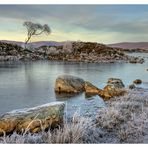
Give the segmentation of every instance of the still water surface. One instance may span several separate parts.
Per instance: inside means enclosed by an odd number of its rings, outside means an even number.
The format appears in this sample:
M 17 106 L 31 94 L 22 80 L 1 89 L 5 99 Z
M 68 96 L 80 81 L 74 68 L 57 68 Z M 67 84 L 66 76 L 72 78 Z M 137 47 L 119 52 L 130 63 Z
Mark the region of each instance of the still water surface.
M 145 70 L 148 68 L 148 54 L 139 53 L 141 54 L 137 54 L 145 58 L 146 62 L 143 64 L 118 63 L 103 63 L 99 64 L 93 63 L 74 63 L 56 62 L 44 61 L 28 62 L 24 63 L 20 62 L 20 63 L 13 62 L 0 63 L 0 114 L 16 109 L 29 107 L 33 107 L 39 105 L 50 102 L 60 100 L 54 93 L 54 88 L 55 80 L 59 75 L 64 74 L 68 74 L 80 77 L 85 80 L 89 81 L 100 88 L 103 88 L 106 84 L 108 78 L 113 77 L 121 78 L 126 86 L 132 83 L 133 80 L 138 78 L 143 80 L 144 82 L 141 87 L 148 87 L 148 71 Z M 102 99 L 99 100 L 98 98 L 94 101 L 85 99 L 84 94 L 69 98 L 65 98 L 66 102 L 71 105 L 73 105 L 75 111 L 75 105 L 79 105 L 83 111 L 83 106 L 87 106 L 94 102 L 94 105 L 103 103 Z

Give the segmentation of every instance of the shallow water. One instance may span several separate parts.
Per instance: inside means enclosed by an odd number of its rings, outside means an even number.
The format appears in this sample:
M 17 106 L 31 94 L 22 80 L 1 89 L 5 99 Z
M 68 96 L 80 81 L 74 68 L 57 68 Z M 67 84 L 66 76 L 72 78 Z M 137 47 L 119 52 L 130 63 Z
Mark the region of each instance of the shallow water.
M 0 65 L 0 114 L 16 109 L 22 108 L 31 107 L 54 101 L 58 101 L 60 100 L 65 101 L 66 99 L 67 105 L 67 110 L 73 112 L 77 110 L 86 111 L 84 106 L 88 106 L 89 109 L 90 104 L 94 104 L 97 108 L 105 105 L 102 99 L 98 97 L 92 100 L 86 99 L 85 98 L 84 94 L 79 95 L 71 98 L 69 97 L 65 97 L 59 100 L 59 96 L 55 96 L 54 89 L 55 80 L 59 75 L 64 74 L 69 74 L 83 78 L 85 80 L 89 81 L 100 88 L 103 88 L 106 84 L 108 78 L 112 77 L 121 78 L 126 86 L 132 83 L 133 80 L 137 79 L 142 79 L 144 83 L 140 87 L 148 87 L 148 71 L 145 70 L 148 68 L 148 54 L 144 53 L 139 53 L 137 54 L 145 58 L 146 62 L 143 64 L 118 63 L 99 63 L 101 64 L 93 63 L 78 63 L 56 62 L 44 61 L 28 62 L 24 63 L 20 62 L 5 62 L 7 63 L 1 62 Z

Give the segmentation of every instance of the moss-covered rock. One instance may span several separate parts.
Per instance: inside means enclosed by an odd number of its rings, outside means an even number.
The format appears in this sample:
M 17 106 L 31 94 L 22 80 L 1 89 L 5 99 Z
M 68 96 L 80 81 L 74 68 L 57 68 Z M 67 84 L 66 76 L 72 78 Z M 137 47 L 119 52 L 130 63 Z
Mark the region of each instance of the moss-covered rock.
M 55 85 L 55 91 L 59 93 L 66 93 L 64 92 L 69 93 L 78 93 L 84 91 L 85 89 L 84 87 L 85 83 L 83 79 L 73 76 L 69 75 L 63 75 L 59 76 L 56 80 Z
M 64 106 L 65 106 L 63 102 L 53 102 L 55 103 L 51 103 L 36 107 L 32 108 L 17 110 L 10 112 L 9 112 L 5 114 L 0 117 L 0 135 L 2 135 L 4 133 L 10 133 L 15 131 L 18 132 L 24 132 L 29 131 L 33 133 L 41 131 L 47 129 L 51 127 L 52 128 L 56 127 L 61 124 L 63 123 Z

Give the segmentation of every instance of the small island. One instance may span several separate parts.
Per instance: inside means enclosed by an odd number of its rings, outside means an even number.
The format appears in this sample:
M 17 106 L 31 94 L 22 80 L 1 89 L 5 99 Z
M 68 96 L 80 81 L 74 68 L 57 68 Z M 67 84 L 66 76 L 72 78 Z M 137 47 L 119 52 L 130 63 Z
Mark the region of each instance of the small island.
M 33 48 L 33 50 L 28 49 L 24 49 L 24 48 L 16 44 L 12 43 L 11 44 L 3 41 L 4 42 L 0 42 L 0 61 L 27 61 L 41 60 L 58 61 L 79 62 L 84 62 L 101 63 L 106 62 L 104 63 L 110 62 L 108 63 L 120 62 L 139 63 L 143 64 L 144 60 L 143 58 L 136 57 L 127 55 L 125 51 L 123 49 L 113 48 L 102 44 L 90 42 L 80 42 L 82 41 L 76 42 L 72 42 L 68 41 L 60 43 L 57 43 L 57 46 L 41 46 L 37 48 Z M 34 44 L 36 43 L 31 43 Z

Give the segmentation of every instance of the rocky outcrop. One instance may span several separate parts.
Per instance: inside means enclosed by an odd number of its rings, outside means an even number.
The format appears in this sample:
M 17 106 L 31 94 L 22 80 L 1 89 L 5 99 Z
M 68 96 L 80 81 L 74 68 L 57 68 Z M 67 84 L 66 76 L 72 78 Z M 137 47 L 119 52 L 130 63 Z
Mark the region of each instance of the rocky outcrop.
M 69 75 L 63 75 L 59 76 L 56 80 L 55 85 L 55 92 L 62 93 L 78 93 L 84 91 L 85 89 L 84 87 L 85 83 L 83 79 L 73 76 Z
M 63 95 L 70 93 L 73 95 L 77 94 L 75 93 L 83 92 L 85 91 L 86 96 L 91 95 L 98 95 L 104 99 L 107 100 L 113 97 L 117 96 L 122 95 L 126 92 L 124 88 L 124 85 L 121 79 L 115 78 L 109 78 L 108 81 L 107 85 L 105 86 L 103 90 L 98 88 L 89 82 L 77 77 L 68 75 L 61 75 L 63 76 L 59 76 L 56 80 L 55 87 L 56 96 L 58 97 L 59 96 L 58 94 L 65 94 Z M 61 98 L 60 96 L 59 98 Z
M 24 49 L 20 46 L 8 43 L 0 42 L 0 61 L 19 60 L 44 60 L 46 59 L 56 61 L 60 61 L 79 62 L 85 62 L 90 63 L 88 62 L 96 63 L 109 62 L 113 63 L 116 62 L 122 62 L 139 63 L 143 63 L 145 60 L 139 57 L 134 57 L 127 55 L 121 50 L 117 48 L 114 48 L 106 46 L 106 45 L 93 42 L 66 42 L 62 44 L 59 46 L 43 46 L 36 48 L 32 48 L 28 47 L 28 49 Z
M 0 42 L 0 61 L 16 61 L 23 60 L 21 61 L 28 60 L 42 60 L 46 58 L 44 55 L 44 54 L 39 53 L 38 51 L 34 51 L 26 49 L 24 49 L 20 46 L 13 44 L 8 43 Z
M 98 88 L 89 82 L 87 80 L 85 83 L 85 92 L 87 95 L 90 94 L 95 94 L 93 95 L 97 94 L 100 94 L 102 90 Z
M 69 96 L 70 97 L 80 92 L 84 92 L 84 90 L 87 95 L 89 94 L 93 95 L 100 94 L 102 90 L 98 88 L 89 82 L 77 77 L 69 75 L 61 75 L 63 76 L 59 76 L 56 80 L 55 85 L 55 90 L 57 98 L 64 98 Z
M 126 91 L 124 90 L 126 89 L 121 89 L 117 88 L 113 85 L 108 85 L 106 86 L 105 86 L 102 92 L 101 97 L 106 100 L 109 100 L 110 98 L 122 95 L 124 95 Z
M 144 63 L 144 59 L 142 58 L 136 57 L 132 57 L 129 59 L 129 63 L 135 63 L 133 64 L 138 63 L 143 64 Z
M 121 79 L 115 78 L 109 78 L 108 81 L 107 87 L 106 85 L 100 95 L 102 97 L 106 100 L 107 100 L 113 97 L 122 95 L 126 92 L 124 88 L 124 85 Z
M 54 102 L 52 103 L 51 103 L 36 107 L 32 108 L 25 109 L 12 111 L 5 114 L 0 117 L 0 135 L 2 135 L 4 133 L 10 133 L 15 131 L 20 133 L 29 131 L 33 133 L 41 131 L 47 129 L 51 127 L 52 128 L 56 127 L 61 124 L 62 124 L 63 121 L 64 107 L 65 106 L 63 102 Z
M 132 82 L 135 84 L 141 84 L 142 82 L 142 80 L 138 79 L 137 79 Z

